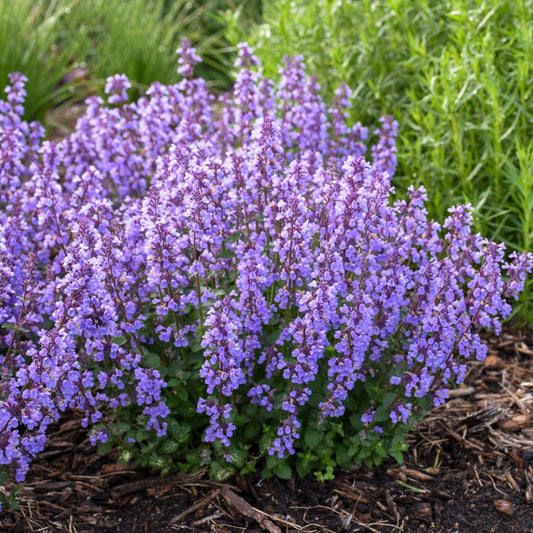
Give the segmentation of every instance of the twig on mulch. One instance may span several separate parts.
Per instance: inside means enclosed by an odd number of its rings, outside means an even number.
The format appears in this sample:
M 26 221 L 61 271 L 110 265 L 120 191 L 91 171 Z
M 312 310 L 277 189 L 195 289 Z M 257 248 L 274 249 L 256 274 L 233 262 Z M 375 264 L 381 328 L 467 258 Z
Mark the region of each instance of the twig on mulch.
M 282 533 L 281 529 L 268 519 L 269 515 L 253 507 L 242 498 L 229 489 L 225 488 L 220 492 L 227 504 L 233 507 L 243 515 L 254 520 L 259 524 L 261 528 L 271 533 Z
M 205 498 L 201 500 L 184 511 L 169 521 L 170 525 L 178 523 L 190 514 L 206 506 L 209 502 L 220 494 L 220 490 L 216 489 L 209 495 Z
M 122 497 L 136 493 L 152 487 L 161 485 L 172 486 L 188 485 L 200 479 L 204 476 L 206 469 L 202 469 L 198 471 L 190 474 L 182 474 L 166 477 L 157 476 L 152 478 L 138 480 L 114 487 L 111 491 L 111 495 L 113 499 L 118 499 Z

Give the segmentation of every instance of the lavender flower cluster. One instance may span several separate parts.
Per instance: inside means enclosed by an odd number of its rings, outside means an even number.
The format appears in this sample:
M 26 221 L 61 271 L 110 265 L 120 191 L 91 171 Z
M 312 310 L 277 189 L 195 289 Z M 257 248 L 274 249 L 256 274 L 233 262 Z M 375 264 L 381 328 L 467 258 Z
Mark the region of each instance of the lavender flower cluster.
M 321 99 L 316 81 L 307 77 L 302 57 L 286 58 L 277 87 L 257 72 L 258 61 L 243 43 L 236 66 L 240 68 L 232 94 L 213 96 L 204 80 L 192 78 L 197 55 L 185 40 L 178 52 L 181 81 L 170 87 L 155 82 L 138 102 L 128 103 L 129 80 L 117 74 L 106 82 L 107 100 L 92 96 L 73 133 L 59 142 L 45 141 L 42 125 L 23 121 L 24 77 L 13 73 L 0 112 L 0 463 L 22 482 L 32 457 L 44 449 L 47 428 L 69 408 L 82 411 L 84 426 L 98 425 L 120 407 L 137 406 L 141 423 L 164 436 L 170 411 L 163 397 L 168 384 L 149 362 L 154 354 L 183 370 L 193 370 L 205 385 L 196 410 L 206 418 L 204 439 L 229 445 L 237 426 L 235 414 L 243 403 L 253 404 L 276 415 L 279 429 L 268 453 L 282 457 L 293 452 L 302 428 L 301 410 L 313 400 L 313 383 L 321 376 L 327 383 L 318 403 L 319 421 L 343 415 L 356 383 L 375 377 L 398 398 L 388 407 L 391 422 L 407 422 L 420 398 L 430 396 L 435 406 L 446 400 L 450 382 L 461 383 L 465 374 L 464 356 L 485 357 L 479 327 L 498 333 L 511 308 L 504 298 L 517 295 L 533 264 L 531 256 L 516 254 L 506 263 L 503 247 L 473 234 L 470 207 L 454 207 L 442 226 L 428 219 L 423 189 L 409 189 L 407 200 L 394 200 L 391 180 L 396 167 L 395 139 L 398 124 L 388 116 L 376 132 L 347 124 L 351 90 L 341 85 L 329 109 Z M 375 406 L 368 405 L 359 415 L 369 429 L 383 430 L 374 420 Z M 91 436 L 93 443 L 106 441 L 110 429 L 103 423 Z M 368 137 L 377 141 L 371 148 L 371 163 L 364 159 Z M 201 345 L 201 361 L 191 358 L 193 344 Z

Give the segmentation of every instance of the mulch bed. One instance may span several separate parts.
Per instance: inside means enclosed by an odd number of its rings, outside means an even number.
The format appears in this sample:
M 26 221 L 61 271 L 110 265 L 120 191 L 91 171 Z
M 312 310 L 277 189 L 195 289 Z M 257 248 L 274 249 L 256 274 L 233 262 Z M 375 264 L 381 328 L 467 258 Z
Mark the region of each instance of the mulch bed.
M 0 515 L 0 530 L 4 532 L 137 533 L 191 532 L 200 533 L 304 532 L 309 533 L 367 532 L 504 533 L 533 533 L 533 335 L 523 331 L 509 330 L 497 339 L 489 339 L 489 355 L 484 363 L 471 362 L 465 385 L 453 392 L 453 399 L 433 411 L 410 437 L 410 449 L 403 466 L 391 461 L 372 469 L 357 467 L 350 471 L 339 471 L 335 481 L 319 483 L 311 476 L 286 482 L 275 479 L 263 480 L 257 475 L 235 478 L 226 483 L 214 483 L 204 471 L 162 478 L 152 472 L 117 464 L 113 455 L 98 456 L 76 420 L 63 421 L 50 436 L 48 447 L 32 465 L 31 474 L 18 497 L 19 511 L 7 510 Z

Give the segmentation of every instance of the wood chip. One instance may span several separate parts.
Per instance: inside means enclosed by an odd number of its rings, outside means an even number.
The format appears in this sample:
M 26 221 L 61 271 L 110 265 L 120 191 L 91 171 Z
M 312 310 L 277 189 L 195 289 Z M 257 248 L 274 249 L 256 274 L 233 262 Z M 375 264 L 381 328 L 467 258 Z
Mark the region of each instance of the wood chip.
M 101 469 L 102 473 L 130 473 L 134 468 L 133 464 L 128 463 L 124 464 L 114 463 L 106 464 L 102 465 Z
M 511 502 L 507 500 L 501 499 L 502 500 L 498 500 L 494 501 L 494 505 L 497 510 L 509 516 L 513 514 L 515 510 L 514 506 Z
M 519 353 L 529 355 L 533 355 L 533 350 L 529 349 L 525 343 L 521 342 L 522 343 L 517 343 L 515 346 L 515 351 Z
M 430 523 L 433 519 L 432 513 L 432 509 L 430 504 L 426 502 L 419 502 L 414 505 L 413 513 L 413 517 L 421 521 Z
M 438 423 L 447 433 L 460 442 L 468 449 L 477 449 L 483 452 L 483 447 L 476 444 L 467 440 L 454 430 L 439 420 Z
M 385 493 L 387 504 L 389 510 L 393 515 L 395 519 L 399 524 L 400 521 L 400 515 L 398 509 L 398 508 L 391 495 L 389 491 L 385 491 Z
M 413 469 L 404 467 L 400 467 L 400 469 L 399 470 L 407 476 L 417 480 L 426 481 L 432 480 L 433 478 L 432 476 L 420 471 Z
M 451 398 L 455 398 L 468 396 L 473 395 L 476 391 L 477 390 L 473 387 L 460 387 L 456 389 L 451 389 L 449 392 L 449 397 Z
M 363 495 L 363 491 L 356 487 L 345 483 L 339 483 L 338 486 L 340 488 L 334 490 L 335 493 L 342 497 L 353 501 L 357 503 L 370 504 L 369 500 Z
M 72 481 L 50 481 L 52 482 L 47 482 L 39 484 L 33 485 L 33 490 L 37 493 L 47 493 L 64 489 L 72 485 Z
M 515 432 L 520 430 L 530 425 L 533 417 L 529 414 L 518 414 L 510 418 L 507 418 L 499 422 L 500 428 L 504 431 L 511 432 Z
M 113 499 L 117 499 L 129 495 L 143 491 L 149 488 L 156 487 L 160 485 L 174 486 L 187 485 L 200 479 L 205 474 L 205 468 L 196 472 L 165 477 L 157 476 L 150 478 L 146 478 L 131 482 L 126 483 L 115 487 L 111 490 L 111 495 Z
M 220 494 L 220 490 L 215 490 L 208 496 L 202 500 L 191 506 L 187 509 L 178 515 L 171 519 L 169 523 L 170 525 L 179 523 L 183 519 L 190 514 L 193 513 L 199 509 L 204 507 L 213 499 Z
M 504 366 L 503 365 L 499 357 L 495 355 L 488 355 L 485 359 L 482 365 L 486 368 L 498 368 L 502 366 Z
M 528 484 L 525 493 L 525 497 L 527 504 L 531 504 L 533 501 L 533 488 L 531 484 L 529 482 Z
M 521 493 L 521 490 L 518 484 L 510 472 L 506 472 L 505 475 L 506 478 L 509 484 L 513 489 L 516 492 Z
M 216 511 L 214 514 L 204 517 L 194 522 L 191 523 L 192 527 L 198 527 L 205 524 L 205 523 L 214 521 L 215 520 L 225 515 L 220 511 Z

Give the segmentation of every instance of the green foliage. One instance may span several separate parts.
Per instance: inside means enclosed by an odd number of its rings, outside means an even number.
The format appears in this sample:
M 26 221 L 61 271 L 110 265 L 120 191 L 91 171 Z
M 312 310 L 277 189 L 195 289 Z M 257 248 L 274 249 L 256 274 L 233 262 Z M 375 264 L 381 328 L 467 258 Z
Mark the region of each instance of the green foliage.
M 203 357 L 200 338 L 190 337 L 189 347 L 183 348 L 178 359 L 166 350 L 166 345 L 158 341 L 143 350 L 143 365 L 158 371 L 167 383 L 162 399 L 171 411 L 166 420 L 167 434 L 159 438 L 154 430 L 145 430 L 146 420 L 141 414 L 142 409 L 134 404 L 116 409 L 112 420 L 107 419 L 92 430 L 96 433 L 104 428 L 110 433 L 107 442 L 99 447 L 100 452 L 118 448 L 121 461 L 158 470 L 164 475 L 177 471 L 189 472 L 208 465 L 211 477 L 221 483 L 238 473 L 243 474 L 259 471 L 264 478 L 277 477 L 283 479 L 312 474 L 320 481 L 332 480 L 336 468 L 351 469 L 355 464 L 371 467 L 390 457 L 401 463 L 407 447 L 405 436 L 431 407 L 430 397 L 412 398 L 415 413 L 406 424 L 392 422 L 390 412 L 402 398 L 390 391 L 387 384 L 398 371 L 393 364 L 388 365 L 386 356 L 369 371 L 365 381 L 357 382 L 345 402 L 346 412 L 342 417 L 319 420 L 319 405 L 324 400 L 327 387 L 327 359 L 335 356 L 334 347 L 327 348 L 327 357 L 319 363 L 321 367 L 314 382 L 309 384 L 313 395 L 307 405 L 301 408 L 298 417 L 302 425 L 301 438 L 294 442 L 295 455 L 280 457 L 268 454 L 277 436 L 278 423 L 283 416 L 281 403 L 290 386 L 280 377 L 272 387 L 277 390 L 277 401 L 272 412 L 249 402 L 245 393 L 237 389 L 231 419 L 237 427 L 227 449 L 219 440 L 208 444 L 202 439 L 210 421 L 206 415 L 197 413 L 197 402 L 199 397 L 205 396 L 205 385 L 199 372 Z M 273 317 L 262 338 L 262 346 L 273 345 L 279 337 L 282 326 L 278 318 Z M 360 420 L 370 404 L 375 410 L 372 424 L 365 424 Z M 198 317 L 198 310 L 191 307 L 188 315 L 182 316 L 185 323 L 194 322 Z M 131 343 L 132 339 L 117 337 L 112 341 L 119 344 Z M 253 378 L 259 384 L 264 377 L 257 375 Z M 380 433 L 374 429 L 375 424 L 380 428 Z
M 76 65 L 72 62 L 81 53 L 79 41 L 69 38 L 65 33 L 65 21 L 69 16 L 75 1 L 59 0 L 0 0 L 0 86 L 4 87 L 8 81 L 8 73 L 19 71 L 29 79 L 26 85 L 27 95 L 25 106 L 25 117 L 29 120 L 43 120 L 47 109 L 74 96 L 73 90 L 77 85 L 78 97 L 84 96 L 79 91 L 79 84 L 74 80 L 59 86 L 61 81 Z
M 475 209 L 477 227 L 487 238 L 504 241 L 512 250 L 532 249 L 533 243 L 533 120 L 530 103 L 533 98 L 533 0 L 316 0 L 273 0 L 263 4 L 263 24 L 255 24 L 251 18 L 236 12 L 226 14 L 227 36 L 234 44 L 243 39 L 251 44 L 262 61 L 265 74 L 275 78 L 283 55 L 304 54 L 309 73 L 316 75 L 329 99 L 341 81 L 347 82 L 355 92 L 353 118 L 365 124 L 375 123 L 382 114 L 393 114 L 401 124 L 398 145 L 399 166 L 394 180 L 401 191 L 409 184 L 425 185 L 429 194 L 431 215 L 442 221 L 448 207 L 457 203 L 471 202 Z M 530 280 L 516 309 L 522 320 L 533 320 L 532 284 Z
M 167 84 L 175 83 L 178 79 L 175 53 L 183 37 L 187 37 L 195 46 L 207 65 L 200 74 L 208 79 L 218 79 L 219 83 L 227 86 L 229 79 L 224 73 L 226 43 L 223 39 L 222 27 L 215 17 L 217 1 L 192 2 L 177 0 L 170 2 L 162 0 L 88 0 L 78 3 L 72 11 L 68 32 L 82 42 L 85 53 L 83 59 L 92 76 L 102 84 L 106 77 L 119 73 L 125 73 L 139 91 L 145 89 L 155 80 Z
M 0 499 L 1 509 L 6 507 L 17 511 L 20 507 L 16 499 L 16 498 L 22 488 L 22 484 L 12 484 L 8 485 L 8 483 L 11 478 L 10 472 L 8 468 L 2 467 L 0 470 L 0 487 L 4 488 L 6 492 L 0 492 Z
M 224 0 L 204 0 L 197 2 L 176 0 L 0 0 L 0 86 L 6 86 L 9 72 L 19 71 L 28 78 L 25 118 L 29 120 L 44 120 L 48 111 L 56 106 L 83 100 L 88 94 L 103 90 L 105 78 L 123 72 L 131 80 L 138 95 L 154 81 L 170 84 L 178 81 L 176 51 L 183 37 L 187 37 L 196 47 L 203 59 L 197 74 L 224 88 L 232 81 L 228 74 L 234 53 L 222 34 L 224 27 L 218 12 L 228 8 L 228 2 Z
M 202 440 L 209 421 L 206 415 L 197 413 L 197 398 L 205 393 L 205 386 L 199 376 L 200 360 L 194 358 L 191 347 L 185 348 L 188 367 L 181 361 L 172 361 L 163 353 L 157 355 L 158 345 L 150 347 L 153 351 L 144 353 L 143 364 L 147 367 L 157 369 L 167 381 L 163 399 L 172 412 L 167 418 L 167 435 L 157 437 L 155 430 L 145 430 L 146 421 L 138 406 L 129 406 L 116 409 L 114 417 L 95 427 L 93 431 L 107 430 L 109 434 L 108 442 L 98 447 L 101 453 L 118 447 L 120 461 L 155 469 L 165 475 L 175 471 L 193 471 L 208 465 L 210 474 L 216 481 L 223 482 L 237 473 L 245 474 L 259 470 L 262 477 L 288 479 L 296 475 L 302 477 L 313 473 L 319 482 L 333 479 L 336 468 L 351 469 L 355 464 L 371 467 L 390 457 L 401 463 L 407 447 L 405 436 L 430 406 L 429 398 L 419 398 L 417 413 L 407 424 L 393 423 L 388 414 L 400 399 L 391 392 L 385 392 L 384 384 L 394 374 L 394 369 L 387 370 L 381 363 L 365 382 L 357 383 L 346 401 L 346 413 L 343 417 L 319 420 L 319 404 L 324 398 L 325 384 L 319 379 L 312 384 L 313 397 L 298 415 L 303 427 L 301 437 L 294 444 L 296 455 L 281 457 L 268 454 L 277 435 L 277 428 L 282 412 L 280 404 L 271 412 L 246 401 L 246 396 L 237 390 L 235 406 L 230 418 L 237 427 L 229 447 L 224 447 L 219 440 L 209 444 Z M 369 405 L 373 405 L 376 410 L 372 426 L 379 425 L 381 432 L 362 422 L 361 417 Z M 274 340 L 280 335 L 274 331 L 270 333 Z M 282 392 L 284 386 L 280 379 L 278 392 Z

